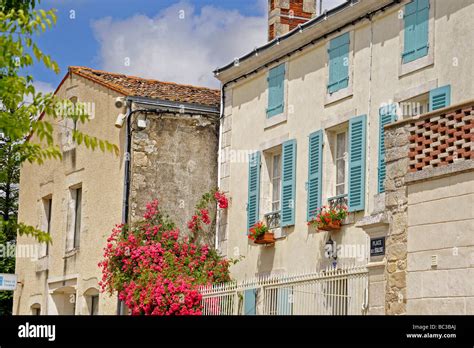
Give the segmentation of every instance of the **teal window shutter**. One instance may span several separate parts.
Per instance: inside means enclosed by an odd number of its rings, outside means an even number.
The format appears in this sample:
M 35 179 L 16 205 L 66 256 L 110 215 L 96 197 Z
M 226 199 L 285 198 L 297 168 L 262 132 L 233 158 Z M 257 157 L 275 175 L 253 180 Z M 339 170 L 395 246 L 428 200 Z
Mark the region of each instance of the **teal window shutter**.
M 278 291 L 277 292 L 277 315 L 292 315 L 293 311 L 293 288 L 279 288 L 274 290 Z
M 249 289 L 244 291 L 244 315 L 256 315 L 256 289 Z
M 366 114 L 349 119 L 349 178 L 348 201 L 348 210 L 351 212 L 364 210 L 365 206 L 365 186 L 366 136 Z
M 433 111 L 439 109 L 449 106 L 451 103 L 451 87 L 450 85 L 446 85 L 435 89 L 430 91 L 429 96 L 429 111 Z
M 350 36 L 348 32 L 335 38 L 330 41 L 328 53 L 329 55 L 329 71 L 328 92 L 333 93 L 341 89 L 348 87 L 349 77 L 349 50 Z
M 323 138 L 323 131 L 319 130 L 309 135 L 309 144 L 308 167 L 307 203 L 307 221 L 311 220 L 317 212 L 317 209 L 321 207 L 322 203 L 321 197 L 322 193 L 322 160 Z
M 295 221 L 295 206 L 296 160 L 296 141 L 293 139 L 287 141 L 282 144 L 282 185 L 281 202 L 282 200 L 281 209 L 281 225 L 282 227 L 294 225 Z
M 429 16 L 430 0 L 414 0 L 405 6 L 404 15 L 404 51 L 402 55 L 403 63 L 407 63 L 427 55 L 428 54 L 429 28 Z
M 259 214 L 259 200 L 260 178 L 260 152 L 257 152 L 250 155 L 249 161 L 248 180 L 248 193 L 247 216 L 247 234 L 249 233 L 249 229 L 255 225 L 258 220 Z
M 384 126 L 388 124 L 396 121 L 397 117 L 396 111 L 397 109 L 396 104 L 390 104 L 379 109 L 379 138 L 378 161 L 378 193 L 381 193 L 385 191 L 384 186 L 384 182 L 386 174 L 385 157 L 384 131 Z
M 268 100 L 267 117 L 271 117 L 282 113 L 284 108 L 284 90 L 285 68 L 285 64 L 282 64 L 269 70 L 268 77 Z

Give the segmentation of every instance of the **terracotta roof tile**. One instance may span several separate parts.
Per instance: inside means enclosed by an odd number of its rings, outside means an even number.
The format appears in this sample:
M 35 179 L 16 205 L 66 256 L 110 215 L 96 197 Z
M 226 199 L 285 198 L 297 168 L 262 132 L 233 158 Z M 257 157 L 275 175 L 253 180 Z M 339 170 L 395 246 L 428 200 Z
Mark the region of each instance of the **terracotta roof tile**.
M 68 71 L 93 81 L 127 96 L 136 96 L 152 98 L 176 102 L 189 103 L 218 107 L 220 103 L 220 91 L 218 90 L 207 88 L 161 81 L 132 76 L 93 69 L 86 67 L 70 66 Z

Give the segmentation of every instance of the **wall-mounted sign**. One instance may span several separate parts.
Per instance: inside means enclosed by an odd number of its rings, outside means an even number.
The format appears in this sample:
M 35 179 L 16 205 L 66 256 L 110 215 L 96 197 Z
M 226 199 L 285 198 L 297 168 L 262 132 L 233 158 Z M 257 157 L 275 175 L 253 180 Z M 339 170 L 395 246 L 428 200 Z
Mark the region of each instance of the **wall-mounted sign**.
M 385 237 L 381 237 L 379 238 L 371 238 L 370 241 L 370 256 L 376 256 L 385 255 Z
M 16 290 L 17 280 L 17 275 L 13 274 L 0 274 L 0 290 L 8 290 L 12 291 Z

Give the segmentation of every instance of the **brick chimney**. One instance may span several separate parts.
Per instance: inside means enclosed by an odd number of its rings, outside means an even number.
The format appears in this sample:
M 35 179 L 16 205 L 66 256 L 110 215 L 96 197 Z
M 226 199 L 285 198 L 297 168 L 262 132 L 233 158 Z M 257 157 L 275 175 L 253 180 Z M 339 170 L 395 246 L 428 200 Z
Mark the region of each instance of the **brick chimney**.
M 316 16 L 316 0 L 268 0 L 269 4 L 268 31 L 268 37 L 269 41 L 273 40 L 276 36 L 280 36 L 290 31 L 298 26 L 298 25 L 303 23 Z

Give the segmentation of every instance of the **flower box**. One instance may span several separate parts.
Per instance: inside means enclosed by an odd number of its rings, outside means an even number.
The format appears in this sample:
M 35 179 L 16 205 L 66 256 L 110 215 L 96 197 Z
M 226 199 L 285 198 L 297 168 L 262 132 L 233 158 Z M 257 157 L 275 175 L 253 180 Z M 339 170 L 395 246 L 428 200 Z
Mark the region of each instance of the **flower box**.
M 327 224 L 322 224 L 317 226 L 318 230 L 329 231 L 337 231 L 341 229 L 341 221 L 339 220 L 335 220 L 330 222 Z
M 265 232 L 262 236 L 255 239 L 254 243 L 257 244 L 274 244 L 276 240 L 275 240 L 273 232 Z

